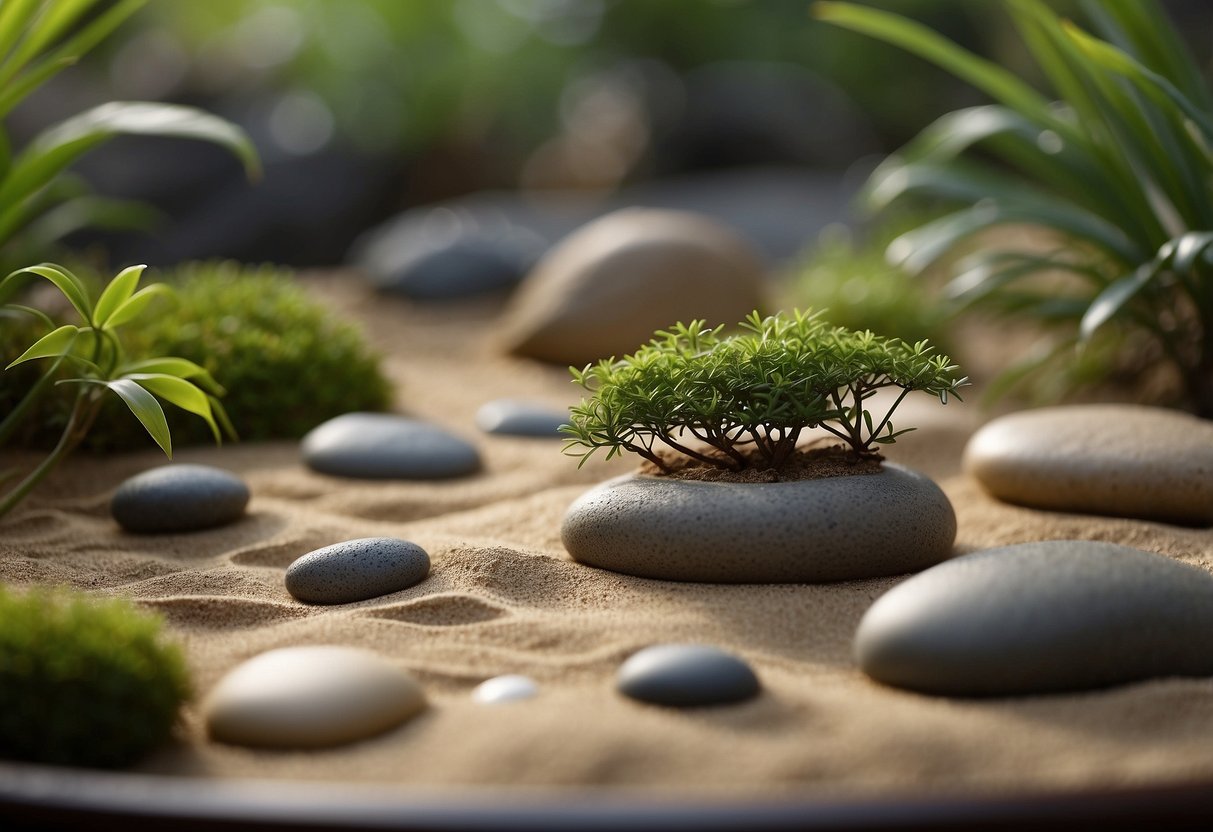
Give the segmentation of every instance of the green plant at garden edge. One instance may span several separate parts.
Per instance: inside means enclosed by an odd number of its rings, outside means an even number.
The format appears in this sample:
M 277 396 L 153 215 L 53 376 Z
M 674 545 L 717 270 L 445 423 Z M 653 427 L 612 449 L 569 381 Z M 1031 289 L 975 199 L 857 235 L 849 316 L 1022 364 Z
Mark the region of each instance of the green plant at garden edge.
M 221 118 L 192 107 L 152 102 L 108 102 L 73 116 L 42 131 L 16 153 L 0 129 L 0 248 L 9 264 L 44 256 L 45 247 L 73 230 L 87 226 L 127 227 L 146 223 L 150 211 L 138 203 L 94 196 L 81 180 L 64 175 L 69 165 L 93 148 L 120 134 L 149 135 L 204 140 L 225 148 L 240 160 L 250 178 L 261 173 L 257 151 L 243 130 Z M 75 63 L 145 4 L 148 0 L 121 0 L 103 5 L 99 0 L 6 0 L 0 4 L 0 119 L 4 118 L 27 97 L 60 72 Z M 2 303 L 21 287 L 16 283 L 9 285 L 9 296 L 0 293 Z
M 820 312 L 798 311 L 763 318 L 752 312 L 736 335 L 722 336 L 723 327 L 708 329 L 702 320 L 657 332 L 649 344 L 620 360 L 604 360 L 583 369 L 569 368 L 575 382 L 592 394 L 572 409 L 565 452 L 580 455 L 582 464 L 599 448 L 608 448 L 607 460 L 625 451 L 634 452 L 667 473 L 672 470 L 659 453 L 661 444 L 711 466 L 736 470 L 752 467 L 777 468 L 791 457 L 804 430 L 818 427 L 842 441 L 855 458 L 880 458 L 876 446 L 890 444 L 913 427 L 896 431 L 890 418 L 909 392 L 920 390 L 936 396 L 945 404 L 968 380 L 956 376 L 949 357 L 935 354 L 926 340 L 914 344 L 826 324 Z M 869 410 L 869 399 L 883 388 L 900 388 L 900 394 L 878 419 Z M 687 443 L 692 437 L 717 453 L 696 449 Z
M 177 645 L 163 641 L 161 620 L 119 599 L 95 599 L 70 590 L 37 588 L 20 593 L 0 586 L 0 684 L 4 705 L 0 710 L 0 757 L 48 764 L 109 767 L 130 765 L 170 737 L 181 706 L 190 694 L 190 681 L 183 655 Z
M 0 297 L 6 285 L 28 274 L 43 278 L 55 285 L 79 315 L 80 325 L 68 324 L 58 327 L 40 310 L 9 303 L 4 310 L 36 316 L 49 330 L 5 369 L 33 360 L 47 360 L 51 365 L 23 399 L 0 423 L 0 447 L 9 439 L 26 416 L 53 385 L 77 385 L 68 421 L 57 444 L 44 461 L 0 498 L 0 517 L 13 508 L 83 440 L 96 418 L 108 391 L 117 395 L 167 455 L 172 458 L 171 434 L 157 396 L 205 420 L 217 442 L 221 440 L 221 429 L 234 438 L 234 432 L 217 398 L 224 393 L 210 373 L 192 361 L 172 356 L 128 358 L 117 331 L 143 313 L 154 298 L 170 291 L 162 284 L 153 284 L 136 291 L 145 265 L 130 266 L 119 273 L 93 303 L 82 281 L 68 269 L 47 263 L 16 270 L 0 282 Z M 61 367 L 69 367 L 76 375 L 66 379 L 56 379 Z
M 921 272 L 985 229 L 1014 223 L 1044 229 L 1057 243 L 1048 248 L 995 247 L 963 260 L 949 290 L 959 300 L 1066 326 L 1072 334 L 1049 354 L 1016 371 L 1021 374 L 1070 355 L 1110 325 L 1153 344 L 1160 362 L 1174 369 L 1190 406 L 1202 416 L 1213 417 L 1213 132 L 1213 94 L 1157 3 L 1085 0 L 1080 4 L 1103 40 L 1058 17 L 1041 0 L 1009 0 L 1004 4 L 1025 44 L 1060 100 L 1052 101 L 1008 71 L 965 50 L 922 25 L 894 14 L 848 3 L 820 2 L 813 7 L 818 18 L 895 44 L 937 64 L 989 94 L 999 103 L 960 110 L 943 116 L 877 170 L 868 185 L 872 206 L 880 209 L 910 194 L 938 199 L 961 207 L 892 241 L 888 258 L 912 272 Z M 1068 287 L 1049 279 L 1061 274 L 1071 278 Z

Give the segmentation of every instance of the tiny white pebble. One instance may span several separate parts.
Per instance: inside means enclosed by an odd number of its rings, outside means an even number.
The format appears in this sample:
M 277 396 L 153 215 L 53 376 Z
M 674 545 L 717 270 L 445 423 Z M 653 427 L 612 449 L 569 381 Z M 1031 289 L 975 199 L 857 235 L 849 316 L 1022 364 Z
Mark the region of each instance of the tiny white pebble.
M 489 679 L 477 686 L 472 693 L 472 699 L 481 704 L 492 704 L 515 701 L 532 698 L 538 694 L 538 685 L 534 680 L 526 676 L 514 674 L 508 674 Z

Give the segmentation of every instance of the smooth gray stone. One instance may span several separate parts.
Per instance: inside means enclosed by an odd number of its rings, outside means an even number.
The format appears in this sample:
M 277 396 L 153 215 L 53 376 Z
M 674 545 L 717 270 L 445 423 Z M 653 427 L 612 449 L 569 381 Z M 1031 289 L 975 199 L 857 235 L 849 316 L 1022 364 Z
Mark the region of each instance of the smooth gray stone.
M 1213 525 L 1213 422 L 1172 410 L 1124 404 L 1100 404 L 1042 408 L 1014 413 L 991 421 L 972 436 L 964 453 L 964 468 L 992 495 L 1007 502 L 1041 509 L 1121 516 L 1203 526 Z
M 510 399 L 500 399 L 485 403 L 476 413 L 476 423 L 481 430 L 492 434 L 547 438 L 563 438 L 560 427 L 569 424 L 569 412 L 526 401 Z
M 475 472 L 480 466 L 479 454 L 472 445 L 433 425 L 396 415 L 375 413 L 348 413 L 325 422 L 308 433 L 302 441 L 303 458 L 308 466 L 321 473 L 352 478 L 375 479 L 440 479 L 460 476 Z
M 646 648 L 632 655 L 619 668 L 616 680 L 618 690 L 629 697 L 654 704 L 679 707 L 704 706 L 736 702 L 751 698 L 758 694 L 761 688 L 758 678 L 746 663 L 732 654 L 711 646 L 688 644 L 665 644 Z
M 430 557 L 421 547 L 411 542 L 387 537 L 353 539 L 315 550 L 296 559 L 288 568 L 285 575 L 285 586 L 292 596 L 307 603 L 329 604 L 350 603 L 391 593 L 413 586 L 426 578 L 430 568 Z
M 956 519 L 951 504 L 937 485 L 923 474 L 886 462 L 882 471 L 871 474 L 777 483 L 731 483 L 688 481 L 631 474 L 605 482 L 582 495 L 567 510 L 562 527 L 563 544 L 574 559 L 588 565 L 646 578 L 727 583 L 824 582 L 859 579 L 922 570 L 949 557 L 956 534 Z
M 192 464 L 171 464 L 146 471 L 127 480 L 117 489 L 111 501 L 110 510 L 113 517 L 127 531 L 145 533 L 168 533 L 200 530 L 229 524 L 242 517 L 250 499 L 250 491 L 242 480 L 230 472 L 209 466 Z
M 535 697 L 539 690 L 537 683 L 529 677 L 515 674 L 508 674 L 491 678 L 477 686 L 472 693 L 472 697 L 478 704 L 497 704 L 523 700 Z
M 931 694 L 967 696 L 1009 696 L 1089 689 L 1165 676 L 1204 676 L 1213 674 L 1213 574 L 1168 558 L 1124 546 L 1092 541 L 1048 541 L 1001 547 L 961 557 L 916 575 L 878 598 L 862 619 L 854 639 L 854 654 L 861 669 L 878 682 Z
M 371 651 L 334 645 L 278 648 L 255 656 L 230 671 L 209 694 L 202 708 L 208 731 L 213 740 L 245 746 L 288 749 L 321 748 L 356 741 L 388 731 L 426 708 L 424 691 L 412 676 Z
M 517 284 L 547 247 L 547 243 L 534 232 L 511 223 L 503 217 L 479 216 L 458 207 L 431 206 L 411 210 L 370 232 L 355 245 L 353 258 L 380 289 L 420 300 L 454 299 L 505 290 Z

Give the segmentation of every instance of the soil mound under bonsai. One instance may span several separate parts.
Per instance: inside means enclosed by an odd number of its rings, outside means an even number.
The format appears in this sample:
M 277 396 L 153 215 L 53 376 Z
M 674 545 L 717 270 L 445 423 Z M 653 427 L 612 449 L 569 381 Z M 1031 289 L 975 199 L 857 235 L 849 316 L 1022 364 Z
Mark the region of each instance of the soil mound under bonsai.
M 742 452 L 750 462 L 750 466 L 739 471 L 713 465 L 671 450 L 663 450 L 657 453 L 671 470 L 667 474 L 651 462 L 645 461 L 638 470 L 641 474 L 674 479 L 712 482 L 755 483 L 787 482 L 876 473 L 882 469 L 882 457 L 860 457 L 841 445 L 824 447 L 798 449 L 778 468 L 758 467 L 760 459 L 757 454 Z M 725 455 L 714 449 L 702 451 L 705 455 L 723 460 L 726 465 L 734 462 Z

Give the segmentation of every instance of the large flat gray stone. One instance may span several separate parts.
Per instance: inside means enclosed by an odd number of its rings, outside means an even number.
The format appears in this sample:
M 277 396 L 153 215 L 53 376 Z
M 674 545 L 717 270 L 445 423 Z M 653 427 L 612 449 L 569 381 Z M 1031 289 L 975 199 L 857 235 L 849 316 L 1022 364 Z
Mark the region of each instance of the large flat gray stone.
M 1213 574 L 1166 557 L 1123 546 L 1093 541 L 1048 541 L 1001 547 L 957 558 L 912 577 L 877 600 L 861 620 L 853 645 L 860 668 L 878 682 L 926 693 L 965 696 L 1004 696 L 1080 690 L 1166 676 L 1213 676 Z
M 1197 525 L 1213 525 L 1213 423 L 1176 411 L 1132 405 L 1079 405 L 1023 411 L 993 420 L 973 435 L 964 454 L 964 468 L 992 495 L 1007 502 L 1040 509 L 1120 516 Z
M 724 583 L 823 582 L 859 579 L 922 570 L 949 557 L 957 530 L 951 503 L 935 483 L 919 473 L 886 462 L 879 473 L 779 483 L 734 483 L 690 481 L 630 474 L 608 481 L 583 494 L 568 509 L 561 528 L 564 545 L 574 559 L 585 564 L 646 578 Z
M 234 474 L 211 466 L 179 463 L 154 468 L 132 477 L 121 484 L 111 499 L 110 510 L 113 517 L 127 531 L 142 533 L 176 533 L 207 529 L 232 523 L 243 516 L 250 498 L 250 492 L 246 484 Z

